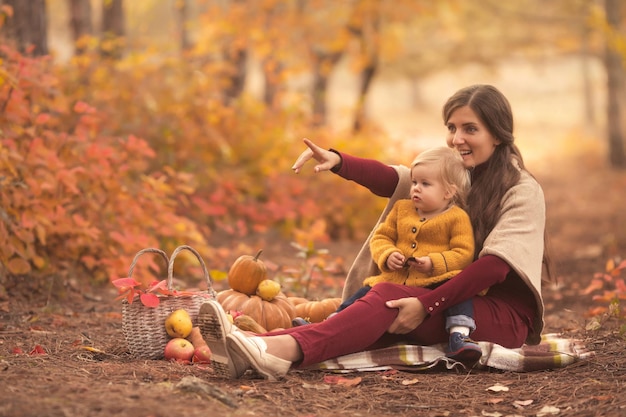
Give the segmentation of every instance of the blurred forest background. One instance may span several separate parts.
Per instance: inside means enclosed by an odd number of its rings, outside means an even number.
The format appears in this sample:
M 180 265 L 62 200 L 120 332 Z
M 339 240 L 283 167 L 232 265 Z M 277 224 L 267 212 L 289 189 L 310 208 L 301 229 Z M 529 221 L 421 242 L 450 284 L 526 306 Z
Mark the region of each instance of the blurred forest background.
M 560 158 L 596 151 L 612 169 L 625 170 L 626 98 L 626 6 L 623 0 L 235 0 L 0 0 L 0 292 L 24 277 L 90 277 L 94 282 L 124 276 L 135 253 L 145 247 L 160 247 L 169 253 L 180 244 L 190 244 L 202 254 L 218 279 L 239 254 L 253 254 L 272 238 L 297 243 L 304 257 L 320 260 L 325 243 L 364 239 L 386 201 L 332 175 L 293 174 L 291 166 L 304 147 L 300 139 L 306 136 L 321 145 L 394 164 L 407 163 L 424 147 L 443 144 L 444 130 L 439 108 L 457 89 L 473 83 L 493 83 L 507 95 L 515 111 L 517 140 L 532 170 L 539 170 Z

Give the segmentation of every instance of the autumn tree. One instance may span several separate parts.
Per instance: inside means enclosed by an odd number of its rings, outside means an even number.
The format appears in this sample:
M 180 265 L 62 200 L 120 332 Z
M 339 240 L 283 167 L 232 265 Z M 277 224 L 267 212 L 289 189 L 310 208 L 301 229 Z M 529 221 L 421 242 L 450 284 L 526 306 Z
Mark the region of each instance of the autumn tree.
M 354 13 L 348 25 L 348 29 L 357 38 L 359 45 L 358 55 L 360 64 L 359 67 L 359 76 L 360 80 L 358 92 L 358 97 L 353 125 L 353 131 L 357 132 L 362 129 L 365 118 L 365 99 L 379 67 L 381 36 L 381 19 L 380 0 L 365 0 L 358 3 Z
M 0 3 L 12 7 L 12 18 L 8 19 L 5 29 L 9 38 L 14 40 L 19 50 L 23 52 L 27 51 L 35 56 L 48 55 L 47 32 L 47 21 L 46 4 L 45 0 L 3 0 Z
M 314 126 L 324 126 L 327 121 L 327 95 L 330 77 L 346 52 L 351 37 L 346 29 L 352 6 L 350 3 L 339 3 L 326 0 L 305 0 L 297 3 L 290 11 L 289 18 L 284 14 L 273 21 L 279 24 L 272 29 L 272 36 L 266 39 L 267 46 L 262 49 L 265 65 L 266 83 L 274 90 L 279 89 L 279 82 L 284 89 L 288 80 L 307 74 L 311 78 L 309 94 L 311 122 Z M 277 57 L 272 51 L 277 47 L 282 51 Z M 286 32 L 290 36 L 283 36 Z
M 624 97 L 626 93 L 625 75 L 626 49 L 626 37 L 622 34 L 620 39 L 620 27 L 624 24 L 622 15 L 623 5 L 620 0 L 605 0 L 604 5 L 608 28 L 605 55 L 605 65 L 607 73 L 607 126 L 609 161 L 612 167 L 622 169 L 626 168 L 626 154 L 624 148 L 624 129 L 623 116 L 626 112 Z
M 197 17 L 198 25 L 195 42 L 189 52 L 192 59 L 205 73 L 210 74 L 218 91 L 214 92 L 224 104 L 231 104 L 240 98 L 245 86 L 248 73 L 248 43 L 251 26 L 248 10 L 249 5 L 247 0 L 229 0 L 213 3 L 202 13 Z
M 91 2 L 83 0 L 68 0 L 69 4 L 70 18 L 70 27 L 75 46 L 75 54 L 79 55 L 83 53 L 85 48 L 82 42 L 85 36 L 89 36 L 93 35 L 92 12 Z
M 122 42 L 126 33 L 125 28 L 125 21 L 123 4 L 123 0 L 107 0 L 102 2 L 102 40 L 101 51 L 104 56 L 115 58 L 120 58 L 122 54 L 123 48 Z
M 181 51 L 188 51 L 191 47 L 191 42 L 189 38 L 189 33 L 187 29 L 188 17 L 189 9 L 187 0 L 177 0 L 174 6 L 175 8 L 177 19 L 179 38 L 180 47 Z
M 264 79 L 263 102 L 270 108 L 275 108 L 280 106 L 279 98 L 286 86 L 284 81 L 285 65 L 284 57 L 287 50 L 285 47 L 285 37 L 280 35 L 285 27 L 285 22 L 289 22 L 291 15 L 291 11 L 288 3 L 270 2 L 264 6 L 260 8 L 262 12 L 259 24 L 261 28 L 262 32 L 266 34 L 264 43 L 270 48 L 254 48 L 259 52 L 260 64 Z
M 235 24 L 232 29 L 232 36 L 230 41 L 224 43 L 224 55 L 226 59 L 230 64 L 228 81 L 224 95 L 229 99 L 237 99 L 244 90 L 247 74 L 248 53 L 246 36 L 241 33 L 246 31 L 246 26 Z M 233 18 L 237 19 L 238 16 L 243 16 L 248 8 L 248 0 L 230 0 L 228 7 L 230 8 L 229 12 Z

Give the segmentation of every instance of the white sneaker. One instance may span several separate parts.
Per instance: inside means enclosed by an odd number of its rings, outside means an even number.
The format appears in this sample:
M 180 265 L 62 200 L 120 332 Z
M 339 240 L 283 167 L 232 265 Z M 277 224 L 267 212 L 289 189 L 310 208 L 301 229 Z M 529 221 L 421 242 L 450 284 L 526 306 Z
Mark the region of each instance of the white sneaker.
M 235 333 L 240 333 L 236 326 L 232 325 L 221 306 L 216 300 L 211 300 L 201 305 L 198 315 L 198 325 L 202 336 L 211 351 L 211 365 L 216 376 L 234 379 L 240 378 L 250 367 L 250 363 L 240 356 L 234 356 L 230 354 L 226 345 L 226 338 L 228 334 Z
M 242 332 L 233 332 L 226 336 L 228 350 L 230 351 L 232 356 L 239 357 L 240 361 L 244 359 L 260 374 L 270 380 L 274 381 L 286 375 L 292 364 L 291 362 L 277 357 L 266 352 L 267 345 L 263 339 L 259 337 L 248 337 Z

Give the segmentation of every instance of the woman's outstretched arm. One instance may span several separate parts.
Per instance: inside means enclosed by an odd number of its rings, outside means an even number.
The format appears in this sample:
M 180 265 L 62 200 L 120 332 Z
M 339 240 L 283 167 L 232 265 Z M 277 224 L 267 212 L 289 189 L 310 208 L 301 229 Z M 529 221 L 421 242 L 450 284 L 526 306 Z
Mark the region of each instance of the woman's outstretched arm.
M 399 177 L 397 171 L 392 167 L 375 160 L 356 157 L 333 150 L 327 150 L 318 146 L 308 139 L 304 139 L 304 142 L 308 147 L 297 159 L 292 168 L 296 173 L 300 172 L 302 168 L 309 160 L 313 159 L 319 163 L 314 166 L 314 172 L 331 171 L 348 180 L 353 181 L 367 188 L 373 193 L 379 196 L 388 198 L 392 196 L 398 183 Z

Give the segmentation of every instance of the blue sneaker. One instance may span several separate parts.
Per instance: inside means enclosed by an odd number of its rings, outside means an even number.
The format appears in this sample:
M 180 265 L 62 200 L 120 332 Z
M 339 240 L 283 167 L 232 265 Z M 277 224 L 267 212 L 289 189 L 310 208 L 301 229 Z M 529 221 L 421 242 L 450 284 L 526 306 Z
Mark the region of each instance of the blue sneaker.
M 309 321 L 303 318 L 299 317 L 295 317 L 292 321 L 292 326 L 295 327 L 312 324 Z
M 467 336 L 465 336 L 458 332 L 454 332 L 450 334 L 448 347 L 446 353 L 446 357 L 462 363 L 468 366 L 474 365 L 482 356 L 482 350 L 478 344 Z

